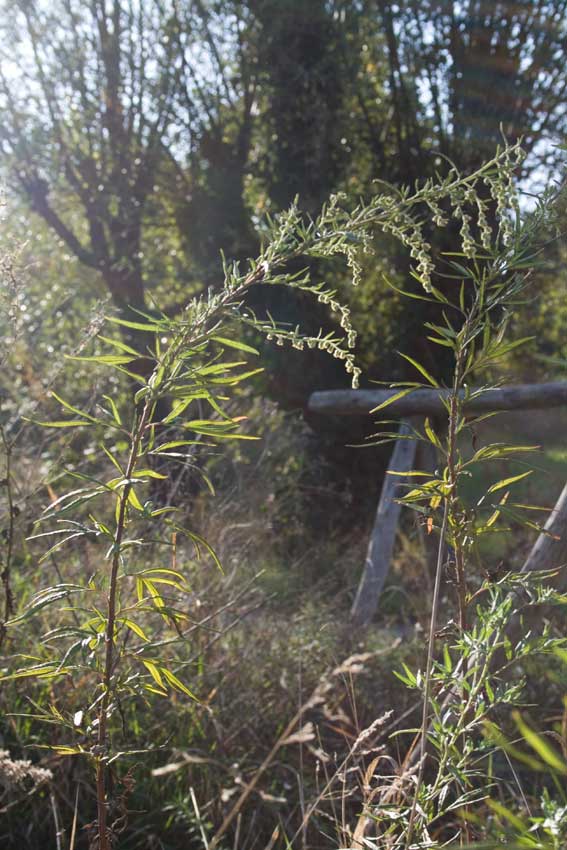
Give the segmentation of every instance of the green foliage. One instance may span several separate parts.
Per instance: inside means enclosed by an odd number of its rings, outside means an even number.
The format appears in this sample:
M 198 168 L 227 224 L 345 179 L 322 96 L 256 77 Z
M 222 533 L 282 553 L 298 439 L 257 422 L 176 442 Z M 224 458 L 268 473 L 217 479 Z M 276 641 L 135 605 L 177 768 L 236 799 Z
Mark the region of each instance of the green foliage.
M 510 168 L 502 169 L 503 185 L 488 179 L 501 223 L 497 231 L 488 226 L 480 202 L 475 236 L 470 229 L 470 216 L 464 212 L 459 194 L 448 194 L 455 215 L 461 220 L 461 250 L 448 256 L 441 270 L 434 267 L 422 253 L 420 279 L 428 296 L 409 294 L 413 298 L 435 300 L 441 319 L 424 323 L 429 341 L 453 354 L 452 387 L 440 397 L 446 412 L 444 426 L 425 417 L 422 426 L 415 425 L 409 438 L 430 444 L 439 456 L 439 469 L 432 475 L 410 472 L 408 490 L 399 500 L 419 514 L 428 532 L 440 535 L 425 671 L 413 672 L 406 666 L 397 675 L 406 686 L 423 693 L 422 725 L 408 751 L 401 775 L 385 783 L 365 814 L 375 822 L 378 836 L 369 846 L 439 846 L 457 836 L 469 836 L 468 822 L 477 823 L 476 837 L 491 838 L 474 812 L 485 805 L 517 830 L 514 837 L 520 846 L 548 846 L 525 836 L 534 833 L 536 823 L 550 823 L 549 817 L 535 820 L 518 836 L 523 820 L 491 797 L 498 783 L 491 766 L 494 754 L 503 749 L 516 755 L 497 726 L 503 710 L 520 704 L 524 683 L 510 674 L 511 666 L 521 667 L 534 655 L 560 649 L 565 641 L 544 628 L 540 634 L 524 625 L 525 614 L 535 605 L 561 605 L 564 599 L 546 582 L 550 575 L 507 574 L 500 579 L 486 578 L 478 548 L 484 536 L 506 529 L 512 520 L 542 532 L 541 526 L 530 517 L 537 507 L 510 500 L 514 486 L 531 474 L 529 469 L 488 482 L 484 493 L 471 505 L 464 497 L 462 483 L 479 464 L 489 464 L 492 471 L 499 462 L 515 457 L 521 470 L 524 455 L 539 448 L 498 442 L 478 447 L 475 439 L 464 439 L 484 417 L 467 415 L 467 404 L 497 386 L 491 380 L 495 364 L 528 340 L 508 341 L 506 334 L 511 310 L 524 293 L 542 245 L 553 223 L 557 195 L 543 196 L 536 208 L 522 219 L 512 187 Z M 528 764 L 562 774 L 565 760 L 515 712 L 519 731 L 540 759 L 524 758 Z M 415 358 L 402 354 L 423 380 L 404 383 L 388 403 L 419 388 L 440 388 L 439 380 Z M 439 622 L 443 585 L 451 587 L 456 615 L 442 629 Z M 396 432 L 382 430 L 376 440 L 396 439 Z M 441 291 L 435 281 L 436 273 L 452 284 Z M 473 179 L 466 202 L 474 205 L 476 193 Z M 429 205 L 438 225 L 444 218 Z
M 89 765 L 96 777 L 97 816 L 91 839 L 103 850 L 116 841 L 131 774 L 120 765 L 141 755 L 126 733 L 157 698 L 182 707 L 193 735 L 200 734 L 199 701 L 204 651 L 188 659 L 183 647 L 196 627 L 190 607 L 198 565 L 190 573 L 177 562 L 182 539 L 193 549 L 193 561 L 223 567 L 210 538 L 184 519 L 179 505 L 161 497 L 176 461 L 194 470 L 212 493 L 215 487 L 202 456 L 223 443 L 247 444 L 256 440 L 235 408 L 243 398 L 239 387 L 259 373 L 257 348 L 241 339 L 243 327 L 279 346 L 321 350 L 342 363 L 357 388 L 361 369 L 354 357 L 356 337 L 350 310 L 333 289 L 297 267 L 308 260 L 345 259 L 355 286 L 361 280 L 362 260 L 385 234 L 409 252 L 420 289 L 407 292 L 413 302 L 431 304 L 440 318 L 425 323 L 427 339 L 454 360 L 453 382 L 443 397 L 448 430 L 427 419 L 409 436 L 432 445 L 440 455 L 440 469 L 427 478 L 414 474 L 403 500 L 440 539 L 425 671 L 414 673 L 406 660 L 398 679 L 423 698 L 422 724 L 396 777 L 379 777 L 379 788 L 367 795 L 363 817 L 375 824 L 379 841 L 396 847 L 445 842 L 454 831 L 465 836 L 471 807 L 482 807 L 494 780 L 492 761 L 509 744 L 494 719 L 520 703 L 523 682 L 510 676 L 511 669 L 561 645 L 550 631 L 513 634 L 513 628 L 534 606 L 563 603 L 540 576 L 485 577 L 479 543 L 514 520 L 539 531 L 529 506 L 509 498 L 530 472 L 523 467 L 492 476 L 472 506 L 461 484 L 478 468 L 522 458 L 537 447 L 463 440 L 481 419 L 467 416 L 466 403 L 490 391 L 497 365 L 526 340 L 508 341 L 509 313 L 523 295 L 544 236 L 553 225 L 554 194 L 545 195 L 534 211 L 522 218 L 512 179 L 522 154 L 517 146 L 505 148 L 474 173 L 463 176 L 452 166 L 445 177 L 406 190 L 382 189 L 369 202 L 352 203 L 346 195 L 335 194 L 315 219 L 301 214 L 297 205 L 265 224 L 263 252 L 246 265 L 224 261 L 224 287 L 189 302 L 176 320 L 155 307 L 108 319 L 104 335 L 98 326 L 94 353 L 87 353 L 88 337 L 68 359 L 69 366 L 113 376 L 116 382 L 103 378 L 96 405 L 66 392 L 50 392 L 55 416 L 26 411 L 26 420 L 2 425 L 9 546 L 3 564 L 4 605 L 1 640 L 20 654 L 6 659 L 2 680 L 6 689 L 33 680 L 37 696 L 29 721 L 49 723 L 59 731 L 47 746 L 59 756 L 75 756 Z M 51 435 L 69 452 L 73 439 L 88 439 L 97 452 L 91 466 L 67 466 L 49 484 L 50 503 L 33 529 L 15 523 L 13 454 L 24 428 Z M 312 335 L 273 317 L 257 318 L 247 299 L 253 287 L 281 287 L 318 300 L 337 325 Z M 226 833 L 281 748 L 315 740 L 304 714 L 325 703 L 328 680 L 320 680 L 292 718 L 284 721 L 271 750 L 229 807 L 211 840 L 214 847 Z M 79 551 L 87 566 L 77 578 L 58 573 L 57 581 L 32 587 L 19 580 L 13 556 L 17 550 L 47 565 L 66 552 Z M 537 755 L 530 762 L 562 773 L 564 763 L 541 735 L 517 715 L 518 729 Z M 443 377 L 410 353 L 403 356 L 415 379 L 395 384 L 397 398 L 421 387 L 440 389 Z M 461 249 L 437 260 L 425 224 L 445 229 L 453 218 L 459 225 Z M 210 828 L 194 797 L 184 794 L 174 813 L 202 836 Z M 449 579 L 457 620 L 439 631 L 443 579 Z M 351 760 L 361 770 L 360 739 L 360 734 L 333 777 L 343 777 Z M 318 795 L 302 815 L 305 827 L 322 802 Z M 354 658 L 335 675 L 350 676 L 362 656 Z M 54 695 L 67 687 L 75 694 L 61 706 Z M 378 762 L 371 762 L 364 785 L 374 782 Z M 6 293 L 10 303 L 17 281 L 8 274 Z M 391 440 L 397 433 L 383 429 L 375 440 Z M 397 298 L 407 291 L 392 282 Z M 114 328 L 131 335 L 115 338 Z M 505 808 L 491 810 L 505 818 Z

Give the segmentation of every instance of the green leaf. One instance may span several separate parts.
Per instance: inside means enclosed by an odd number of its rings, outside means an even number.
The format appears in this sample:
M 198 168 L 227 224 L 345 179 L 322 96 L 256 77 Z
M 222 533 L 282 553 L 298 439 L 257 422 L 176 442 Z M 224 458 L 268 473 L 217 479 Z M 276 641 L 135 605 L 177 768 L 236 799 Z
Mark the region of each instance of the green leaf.
M 432 342 L 439 345 L 453 349 L 455 344 L 450 341 L 430 336 L 427 336 L 427 339 Z
M 225 346 L 249 353 L 258 356 L 259 352 L 254 348 L 242 342 L 229 339 L 219 336 L 214 335 L 211 339 Z
M 545 738 L 530 728 L 525 722 L 518 711 L 514 711 L 512 715 L 520 732 L 526 741 L 532 748 L 548 766 L 564 775 L 567 775 L 567 764 L 565 761 L 547 741 Z
M 72 405 L 66 401 L 53 391 L 51 391 L 51 396 L 57 400 L 62 406 L 71 412 L 76 414 L 80 416 L 93 423 L 97 423 L 100 422 L 96 418 L 76 407 Z
M 161 668 L 161 672 L 170 685 L 179 691 L 185 694 L 197 702 L 197 699 L 194 695 L 184 683 L 180 680 L 170 671 L 166 668 Z
M 38 425 L 48 428 L 63 428 L 86 427 L 90 427 L 92 423 L 90 423 L 84 420 L 68 420 L 52 421 L 48 422 L 46 421 L 28 420 Z
M 180 401 L 174 402 L 172 409 L 168 415 L 163 420 L 163 424 L 169 424 L 182 414 L 197 396 L 192 394 Z
M 154 470 L 150 469 L 143 469 L 137 471 L 132 474 L 132 478 L 150 478 L 162 480 L 166 480 L 168 477 L 167 475 L 159 473 Z
M 99 339 L 111 345 L 124 352 L 132 355 L 136 358 L 143 358 L 144 356 L 139 352 L 134 349 L 123 342 L 122 341 L 105 337 L 106 336 L 99 335 Z
M 103 398 L 107 400 L 111 408 L 112 414 L 116 423 L 119 425 L 122 425 L 122 421 L 116 405 L 114 401 L 111 396 L 107 395 L 103 395 Z
M 490 809 L 491 809 L 506 820 L 520 832 L 523 833 L 526 831 L 526 826 L 520 818 L 496 800 L 492 799 L 487 799 L 486 802 Z
M 413 387 L 409 387 L 401 390 L 374 408 L 369 411 L 370 414 L 374 413 L 388 406 L 398 400 L 408 395 L 413 392 L 417 388 Z
M 7 681 L 17 679 L 34 677 L 41 678 L 52 678 L 69 673 L 70 668 L 62 668 L 54 664 L 44 663 L 25 668 L 21 668 L 10 674 L 0 677 L 0 681 Z
M 506 487 L 509 485 L 525 478 L 532 474 L 532 469 L 526 472 L 497 482 L 490 487 L 487 492 L 489 494 Z
M 140 501 L 133 487 L 130 487 L 128 494 L 128 502 L 137 510 L 143 513 L 144 509 Z
M 534 452 L 540 450 L 542 446 L 536 445 L 528 445 L 518 446 L 499 443 L 495 443 L 490 445 L 483 447 L 476 452 L 473 456 L 463 467 L 473 463 L 505 457 L 509 457 L 517 453 L 525 453 Z
M 224 572 L 220 561 L 216 553 L 210 544 L 202 537 L 196 533 L 179 525 L 171 520 L 165 520 L 167 525 L 174 530 L 186 536 L 191 539 L 195 547 L 197 553 L 200 557 L 200 546 L 202 546 L 209 554 L 222 574 Z
M 117 325 L 134 329 L 151 332 L 158 332 L 162 330 L 162 328 L 159 324 L 139 323 L 113 317 L 108 317 L 108 321 Z
M 121 474 L 121 476 L 126 475 L 120 464 L 110 451 L 101 443 L 101 448 L 115 467 Z
M 424 367 L 420 363 L 410 356 L 400 352 L 397 353 L 416 368 L 425 379 L 435 388 L 439 388 L 439 384 Z
M 142 662 L 154 680 L 159 686 L 161 689 L 165 689 L 165 684 L 161 675 L 159 669 L 156 664 L 149 660 L 142 659 Z
M 246 364 L 246 360 L 241 360 L 242 361 L 224 362 L 204 367 L 194 370 L 200 376 L 217 375 Z
M 432 303 L 436 303 L 434 299 L 419 294 L 404 290 L 396 286 L 390 281 L 386 275 L 383 275 L 383 278 L 388 286 L 393 290 L 404 297 L 408 297 L 413 299 L 427 302 Z
M 149 639 L 141 627 L 136 622 L 126 618 L 122 618 L 118 621 L 123 623 L 133 632 L 139 637 L 146 642 L 149 642 Z
M 63 599 L 68 599 L 69 595 L 86 591 L 84 586 L 71 583 L 55 585 L 45 589 L 36 594 L 26 608 L 18 615 L 7 622 L 8 625 L 21 622 L 32 616 L 45 607 L 53 604 Z
M 441 450 L 442 446 L 440 439 L 434 431 L 430 423 L 429 418 L 426 418 L 424 424 L 424 429 L 427 436 L 430 442 L 437 448 Z
M 95 355 L 89 356 L 65 355 L 66 358 L 71 360 L 78 361 L 98 363 L 106 365 L 125 365 L 131 363 L 136 358 L 126 355 Z
M 161 445 L 157 447 L 152 450 L 152 454 L 164 452 L 175 448 L 189 446 L 200 445 L 204 445 L 198 440 L 176 440 Z
M 424 477 L 429 478 L 433 475 L 431 472 L 413 471 L 403 471 L 387 470 L 385 474 L 406 477 Z

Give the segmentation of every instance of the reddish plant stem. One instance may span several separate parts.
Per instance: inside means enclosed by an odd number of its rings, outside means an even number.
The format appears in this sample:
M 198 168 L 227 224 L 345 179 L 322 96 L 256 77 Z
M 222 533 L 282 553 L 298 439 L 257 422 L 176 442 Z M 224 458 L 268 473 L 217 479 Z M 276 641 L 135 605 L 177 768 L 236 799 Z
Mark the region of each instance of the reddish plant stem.
M 6 623 L 14 611 L 14 599 L 11 586 L 11 569 L 13 553 L 15 508 L 13 499 L 12 484 L 12 445 L 6 437 L 4 430 L 0 427 L 0 433 L 5 453 L 5 478 L 4 482 L 6 489 L 8 509 L 8 526 L 6 530 L 6 551 L 5 560 L 0 577 L 4 592 L 4 607 L 3 618 L 0 624 L 0 648 L 3 644 L 6 634 Z
M 458 480 L 457 453 L 457 428 L 460 416 L 460 395 L 465 349 L 461 348 L 457 351 L 449 411 L 447 446 L 447 466 L 449 491 L 445 497 L 442 523 L 440 533 L 428 642 L 428 648 L 424 686 L 423 708 L 420 735 L 420 761 L 406 837 L 405 846 L 408 850 L 413 839 L 419 792 L 423 782 L 427 752 L 427 738 L 430 722 L 431 677 L 433 666 L 435 637 L 436 635 L 446 538 L 450 521 L 454 520 L 458 502 L 457 488 Z M 455 539 L 455 554 L 457 577 L 457 590 L 460 626 L 464 629 L 466 625 L 466 583 L 463 551 L 460 538 Z M 463 339 L 466 339 L 468 324 L 467 320 L 462 331 Z
M 114 635 L 116 616 L 118 574 L 120 563 L 121 545 L 126 524 L 127 505 L 131 487 L 130 481 L 138 459 L 141 441 L 150 416 L 153 402 L 150 395 L 146 400 L 139 420 L 133 432 L 131 448 L 125 473 L 126 482 L 121 494 L 113 546 L 113 552 L 107 601 L 107 621 L 105 633 L 105 659 L 102 683 L 103 691 L 98 716 L 98 757 L 96 769 L 97 810 L 99 850 L 110 850 L 108 831 L 108 814 L 106 794 L 106 771 L 105 756 L 107 737 L 107 715 L 110 697 L 112 673 L 113 673 L 115 640 Z
M 455 367 L 453 391 L 451 397 L 449 419 L 449 429 L 447 449 L 447 462 L 449 485 L 450 516 L 453 520 L 454 547 L 455 557 L 457 601 L 459 614 L 459 624 L 462 631 L 467 629 L 467 602 L 465 566 L 461 532 L 459 527 L 457 486 L 459 473 L 457 466 L 456 442 L 457 438 L 457 427 L 461 414 L 460 386 L 462 378 L 463 357 L 465 353 L 462 348 L 457 355 Z M 463 327 L 466 333 L 468 323 Z

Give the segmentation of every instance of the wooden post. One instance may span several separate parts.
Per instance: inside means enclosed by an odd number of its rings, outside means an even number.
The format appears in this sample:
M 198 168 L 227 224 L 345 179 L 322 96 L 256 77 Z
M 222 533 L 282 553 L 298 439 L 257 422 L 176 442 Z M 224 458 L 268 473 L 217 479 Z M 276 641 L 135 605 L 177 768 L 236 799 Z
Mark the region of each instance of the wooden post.
M 368 548 L 363 574 L 351 612 L 352 621 L 358 625 L 367 625 L 377 610 L 378 601 L 390 564 L 401 506 L 394 501 L 398 486 L 405 481 L 403 477 L 386 475 Z M 466 414 L 527 409 L 545 409 L 567 405 L 567 381 L 538 384 L 519 384 L 488 389 L 471 387 L 462 392 L 462 401 Z M 545 529 L 536 542 L 522 570 L 526 572 L 563 567 L 556 585 L 561 589 L 567 589 L 567 484 L 546 524 Z M 309 399 L 308 408 L 312 413 L 353 416 L 370 415 L 372 410 L 397 395 L 398 389 L 386 390 L 339 390 L 314 392 Z M 401 418 L 400 436 L 408 436 L 413 423 L 421 422 L 425 416 L 446 415 L 446 403 L 451 391 L 447 389 L 420 388 L 392 402 L 387 409 L 388 416 Z M 409 472 L 414 462 L 416 447 L 415 441 L 404 439 L 397 443 L 391 458 L 390 469 Z M 422 459 L 420 464 L 427 468 Z
M 544 527 L 544 532 L 540 533 L 527 559 L 522 568 L 521 573 L 527 573 L 533 571 L 561 568 L 561 572 L 554 583 L 558 590 L 564 590 L 567 585 L 567 483 L 564 487 Z
M 522 574 L 534 571 L 559 569 L 558 575 L 552 577 L 550 583 L 558 592 L 564 592 L 567 588 L 567 483 L 563 489 L 544 527 L 545 531 L 540 533 L 521 570 Z M 515 614 L 508 623 L 506 632 L 513 646 L 528 631 L 539 631 L 546 616 L 546 604 L 529 607 L 522 615 Z M 492 666 L 496 670 L 507 662 L 503 646 L 495 654 L 492 660 Z M 520 598 L 518 593 L 518 603 Z
M 377 610 L 379 598 L 389 569 L 394 546 L 401 505 L 394 500 L 400 491 L 400 485 L 407 481 L 405 477 L 386 474 L 382 488 L 373 528 L 368 546 L 364 569 L 351 611 L 351 618 L 355 626 L 367 626 Z M 399 432 L 401 439 L 396 442 L 388 470 L 407 473 L 413 468 L 417 441 L 406 437 L 412 433 L 417 422 L 422 420 L 411 419 L 401 421 Z

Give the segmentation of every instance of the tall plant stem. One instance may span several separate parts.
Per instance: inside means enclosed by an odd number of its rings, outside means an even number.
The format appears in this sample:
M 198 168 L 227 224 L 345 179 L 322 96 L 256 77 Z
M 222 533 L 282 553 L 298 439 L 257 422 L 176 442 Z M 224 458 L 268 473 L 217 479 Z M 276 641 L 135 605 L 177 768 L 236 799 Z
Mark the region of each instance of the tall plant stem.
M 5 559 L 0 577 L 4 592 L 4 606 L 3 617 L 0 623 L 0 647 L 2 646 L 6 632 L 5 623 L 14 612 L 14 600 L 11 585 L 11 571 L 14 541 L 14 524 L 15 510 L 12 486 L 12 444 L 7 438 L 4 429 L 0 427 L 0 437 L 5 451 L 5 474 L 4 485 L 6 489 L 6 494 L 8 509 L 8 525 L 6 531 L 6 550 Z
M 442 521 L 439 540 L 429 633 L 424 689 L 422 718 L 420 734 L 420 760 L 415 789 L 408 825 L 406 841 L 406 850 L 410 847 L 413 838 L 419 793 L 423 782 L 427 752 L 427 737 L 430 721 L 431 677 L 434 657 L 435 638 L 437 627 L 444 558 L 448 525 L 456 506 L 458 474 L 456 459 L 457 426 L 460 413 L 460 405 L 459 392 L 461 388 L 464 348 L 459 348 L 456 357 L 452 391 L 450 400 L 447 445 L 448 492 L 445 497 Z M 463 629 L 466 619 L 466 588 L 464 584 L 464 561 L 461 547 L 457 546 L 456 560 L 460 624 Z M 468 324 L 466 321 L 461 335 L 465 338 Z
M 431 688 L 431 673 L 433 664 L 435 636 L 437 625 L 442 577 L 446 535 L 449 513 L 449 500 L 445 499 L 444 509 L 437 556 L 436 571 L 428 643 L 428 650 L 426 666 L 422 719 L 420 734 L 420 761 L 416 784 L 408 826 L 406 845 L 406 850 L 410 847 L 413 837 L 419 792 L 422 785 L 427 751 L 427 735 L 429 724 L 429 707 Z
M 447 464 L 449 491 L 447 498 L 449 505 L 449 518 L 457 519 L 458 503 L 458 495 L 457 491 L 459 472 L 457 465 L 457 452 L 456 448 L 457 432 L 457 426 L 461 416 L 462 402 L 461 398 L 463 367 L 465 352 L 464 347 L 459 347 L 456 358 L 453 389 L 450 402 L 449 417 L 449 425 L 447 449 Z M 466 581 L 463 546 L 459 522 L 453 522 L 457 599 L 459 615 L 459 624 L 461 631 L 466 630 L 467 620 Z M 463 338 L 467 337 L 470 317 L 463 326 L 462 334 Z
M 105 761 L 107 730 L 107 715 L 110 697 L 111 683 L 114 664 L 114 654 L 115 644 L 114 633 L 116 617 L 118 574 L 120 563 L 122 541 L 126 524 L 127 505 L 131 487 L 130 481 L 138 459 L 140 446 L 153 404 L 151 394 L 146 400 L 139 419 L 134 428 L 129 456 L 125 474 L 126 483 L 121 494 L 114 538 L 107 603 L 107 617 L 105 635 L 105 658 L 102 683 L 103 690 L 98 717 L 98 757 L 96 769 L 97 810 L 99 850 L 110 850 L 107 824 L 108 820 L 106 785 L 106 765 Z

